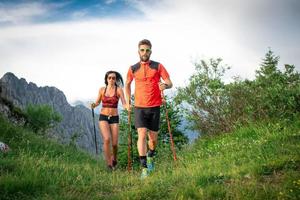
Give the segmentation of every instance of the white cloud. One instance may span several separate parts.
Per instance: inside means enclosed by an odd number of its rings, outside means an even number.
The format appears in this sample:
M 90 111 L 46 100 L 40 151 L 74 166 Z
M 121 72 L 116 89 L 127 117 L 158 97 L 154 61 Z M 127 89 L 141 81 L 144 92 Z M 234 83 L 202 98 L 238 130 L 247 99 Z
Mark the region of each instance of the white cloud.
M 116 2 L 116 0 L 105 0 L 105 4 L 109 4 L 108 5 Z
M 72 19 L 80 19 L 88 15 L 88 11 L 84 10 L 80 10 L 82 11 L 77 11 L 73 13 L 72 14 Z
M 46 4 L 42 2 L 28 2 L 12 4 L 5 4 L 0 2 L 0 25 L 1 23 L 8 24 L 20 24 L 29 23 L 33 21 L 34 19 L 38 19 L 44 16 L 47 16 L 52 14 L 51 12 L 55 11 L 55 9 L 61 8 L 69 4 L 71 2 L 54 3 L 50 3 Z
M 240 4 L 215 5 L 209 1 L 177 1 L 177 4 L 170 0 L 159 3 L 157 2 L 146 7 L 138 1 L 129 1 L 145 14 L 143 18 L 132 20 L 125 19 L 77 21 L 39 25 L 28 25 L 9 27 L 0 27 L 0 76 L 9 70 L 19 77 L 23 77 L 42 86 L 48 85 L 57 87 L 65 93 L 69 101 L 90 99 L 96 98 L 98 88 L 104 84 L 104 73 L 109 70 L 117 70 L 122 74 L 124 79 L 130 65 L 138 61 L 137 46 L 138 41 L 144 38 L 150 39 L 153 44 L 152 59 L 161 62 L 168 70 L 174 83 L 175 87 L 182 86 L 187 82 L 189 77 L 194 72 L 193 59 L 200 58 L 222 57 L 225 63 L 233 67 L 226 78 L 239 75 L 244 78 L 252 78 L 268 47 L 273 44 L 275 53 L 280 55 L 283 63 L 298 64 L 299 52 L 298 47 L 288 47 L 288 49 L 278 41 L 261 36 L 259 43 L 255 44 L 257 35 L 246 35 L 250 38 L 244 38 L 245 31 L 239 28 L 245 26 L 239 23 L 243 20 L 235 18 L 241 16 Z M 232 14 L 232 10 L 239 14 Z M 251 30 L 254 34 L 256 30 Z
M 14 6 L 8 5 L 10 6 L 2 5 L 0 4 L 1 5 L 0 10 L 0 23 L 12 23 L 16 24 L 17 23 L 30 21 L 33 17 L 40 16 L 46 13 L 47 12 L 47 8 L 43 6 L 43 4 L 36 2 L 38 3 L 28 3 L 18 4 Z

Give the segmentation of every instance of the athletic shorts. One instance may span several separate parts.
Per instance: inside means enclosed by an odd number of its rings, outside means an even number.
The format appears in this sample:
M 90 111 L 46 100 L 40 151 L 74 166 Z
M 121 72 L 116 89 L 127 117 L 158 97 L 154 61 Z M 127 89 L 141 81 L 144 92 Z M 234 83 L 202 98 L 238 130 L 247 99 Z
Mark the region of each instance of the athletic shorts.
M 135 107 L 134 111 L 135 113 L 135 127 L 138 128 L 146 128 L 152 131 L 157 131 L 159 130 L 160 112 L 160 107 L 158 106 L 159 107 L 155 107 L 143 108 Z
M 106 121 L 110 124 L 119 123 L 119 116 L 118 115 L 116 116 L 109 116 L 101 114 L 100 113 L 99 120 L 100 121 Z

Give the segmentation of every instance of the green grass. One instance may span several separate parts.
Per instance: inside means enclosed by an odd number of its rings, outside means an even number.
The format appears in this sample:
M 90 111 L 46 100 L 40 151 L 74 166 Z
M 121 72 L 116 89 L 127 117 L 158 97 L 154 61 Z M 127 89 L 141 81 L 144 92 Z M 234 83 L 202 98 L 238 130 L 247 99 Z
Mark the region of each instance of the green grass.
M 94 158 L 70 146 L 63 146 L 36 135 L 30 131 L 10 124 L 0 117 L 0 140 L 9 144 L 12 149 L 8 154 L 0 154 L 0 199 L 98 199 L 296 199 L 300 199 L 300 120 L 296 120 L 287 124 L 281 123 L 262 123 L 240 128 L 234 132 L 213 137 L 206 136 L 187 147 L 178 153 L 178 161 L 174 163 L 169 150 L 168 155 L 161 152 L 157 161 L 155 173 L 142 182 L 139 178 L 140 169 L 135 169 L 133 173 L 129 173 L 124 169 L 117 170 L 112 173 L 107 172 L 103 160 Z

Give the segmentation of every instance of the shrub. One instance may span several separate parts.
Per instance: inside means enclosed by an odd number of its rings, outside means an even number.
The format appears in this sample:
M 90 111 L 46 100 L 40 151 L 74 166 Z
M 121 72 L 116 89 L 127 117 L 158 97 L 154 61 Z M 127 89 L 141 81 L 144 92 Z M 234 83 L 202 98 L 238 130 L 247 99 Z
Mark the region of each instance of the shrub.
M 300 74 L 296 71 L 294 66 L 286 64 L 283 73 L 277 68 L 279 57 L 274 55 L 270 49 L 265 56 L 259 70 L 256 71 L 256 77 L 253 81 L 247 80 L 243 80 L 236 78 L 232 83 L 226 84 L 222 81 L 222 77 L 227 69 L 225 65 L 221 65 L 221 59 L 210 59 L 209 62 L 202 60 L 195 64 L 196 72 L 191 76 L 189 85 L 182 88 L 178 88 L 178 93 L 175 99 L 177 105 L 181 105 L 190 121 L 194 124 L 193 129 L 198 131 L 202 134 L 212 134 L 232 131 L 236 125 L 249 123 L 251 121 L 281 119 L 290 120 L 294 118 L 300 110 Z
M 204 134 L 219 132 L 220 130 L 225 131 L 229 131 L 229 124 L 227 120 L 227 115 L 230 110 L 228 110 L 228 97 L 224 96 L 225 90 L 225 85 L 221 78 L 229 67 L 221 63 L 222 59 L 219 58 L 215 59 L 211 59 L 208 61 L 202 60 L 199 62 L 195 62 L 196 72 L 190 77 L 190 81 L 187 87 L 182 88 L 178 88 L 178 92 L 175 98 L 176 105 L 181 105 L 185 113 L 187 119 L 193 123 L 192 129 L 199 131 Z
M 25 112 L 27 116 L 27 123 L 26 125 L 31 128 L 34 132 L 39 133 L 45 133 L 46 130 L 52 127 L 57 123 L 61 121 L 62 119 L 61 115 L 53 110 L 49 105 L 34 105 L 30 104 L 26 107 Z

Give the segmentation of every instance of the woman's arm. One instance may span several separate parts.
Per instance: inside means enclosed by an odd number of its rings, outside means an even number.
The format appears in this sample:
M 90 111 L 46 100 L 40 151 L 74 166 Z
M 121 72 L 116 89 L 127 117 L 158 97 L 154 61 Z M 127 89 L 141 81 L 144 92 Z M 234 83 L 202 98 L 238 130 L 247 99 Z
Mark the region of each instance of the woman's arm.
M 122 88 L 118 88 L 118 96 L 120 97 L 123 108 L 126 109 L 126 102 L 123 89 Z
M 98 106 L 101 102 L 102 96 L 102 92 L 103 88 L 100 88 L 98 94 L 98 96 L 95 102 L 96 103 L 92 103 L 91 106 L 92 109 Z

